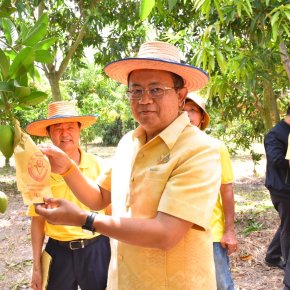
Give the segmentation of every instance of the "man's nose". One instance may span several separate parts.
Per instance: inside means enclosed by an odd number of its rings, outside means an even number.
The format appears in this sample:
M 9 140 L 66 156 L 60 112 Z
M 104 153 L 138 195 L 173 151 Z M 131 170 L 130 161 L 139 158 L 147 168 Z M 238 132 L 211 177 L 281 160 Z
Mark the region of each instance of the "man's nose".
M 67 129 L 63 128 L 61 130 L 61 135 L 67 135 L 68 131 Z
M 144 90 L 144 92 L 140 100 L 139 99 L 139 104 L 145 104 L 152 103 L 153 101 L 153 99 L 151 95 L 149 90 Z

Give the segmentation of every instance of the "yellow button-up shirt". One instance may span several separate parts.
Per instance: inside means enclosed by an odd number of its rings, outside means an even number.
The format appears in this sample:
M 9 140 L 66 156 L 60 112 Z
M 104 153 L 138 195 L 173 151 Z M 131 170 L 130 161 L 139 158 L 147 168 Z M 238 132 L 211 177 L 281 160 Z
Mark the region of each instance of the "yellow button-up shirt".
M 112 215 L 120 217 L 154 218 L 158 211 L 192 222 L 194 225 L 176 246 L 167 251 L 156 249 L 135 246 L 112 240 L 112 256 L 110 268 L 108 290 L 165 290 L 216 289 L 211 234 L 209 227 L 213 209 L 216 202 L 220 184 L 220 172 L 219 149 L 206 134 L 190 124 L 188 117 L 185 112 L 153 139 L 146 143 L 145 131 L 140 127 L 124 136 L 118 146 L 112 166 L 98 181 L 100 186 L 110 191 L 112 195 Z

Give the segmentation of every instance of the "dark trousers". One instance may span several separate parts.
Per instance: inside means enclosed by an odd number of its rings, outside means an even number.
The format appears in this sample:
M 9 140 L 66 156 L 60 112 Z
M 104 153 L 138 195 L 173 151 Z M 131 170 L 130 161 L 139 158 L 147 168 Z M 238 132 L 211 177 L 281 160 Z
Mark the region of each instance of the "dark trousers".
M 272 203 L 279 214 L 280 220 L 280 225 L 275 234 L 270 244 L 266 255 L 266 259 L 273 260 L 278 260 L 282 256 L 286 264 L 284 280 L 284 284 L 288 287 L 290 287 L 290 256 L 289 258 L 290 252 L 290 198 L 285 198 L 277 196 L 271 194 Z
M 72 250 L 68 247 L 60 244 L 56 241 L 49 239 L 45 250 L 49 253 L 52 258 L 52 262 L 50 267 L 47 290 L 77 290 L 79 285 L 82 290 L 105 290 L 107 285 L 107 280 L 108 270 L 111 254 L 109 238 L 105 236 L 100 235 L 98 239 L 85 247 L 76 250 Z
M 281 261 L 282 256 L 283 258 L 282 252 L 280 240 L 281 231 L 281 227 L 279 226 L 267 250 L 266 255 L 266 260 L 268 260 L 270 262 L 276 263 L 280 261 Z

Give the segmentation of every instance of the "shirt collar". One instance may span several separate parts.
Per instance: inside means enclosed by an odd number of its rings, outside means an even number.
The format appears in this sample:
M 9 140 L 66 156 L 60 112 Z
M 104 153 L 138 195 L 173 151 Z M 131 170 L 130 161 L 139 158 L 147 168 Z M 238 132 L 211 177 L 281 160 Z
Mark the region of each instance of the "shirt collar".
M 160 138 L 165 142 L 169 149 L 173 147 L 182 131 L 185 130 L 183 129 L 189 125 L 191 126 L 190 121 L 186 112 L 183 112 L 181 115 L 176 118 L 173 122 L 154 138 L 151 141 L 156 138 Z M 146 135 L 145 131 L 141 125 L 134 130 L 132 137 L 132 139 L 137 138 L 141 141 L 140 142 L 144 144 L 145 142 Z

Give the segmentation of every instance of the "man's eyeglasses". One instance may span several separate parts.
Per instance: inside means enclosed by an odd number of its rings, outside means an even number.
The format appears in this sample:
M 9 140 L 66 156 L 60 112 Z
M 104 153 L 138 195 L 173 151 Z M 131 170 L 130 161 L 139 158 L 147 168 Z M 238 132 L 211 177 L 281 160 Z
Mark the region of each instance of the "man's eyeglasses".
M 148 89 L 144 89 L 138 88 L 130 89 L 127 91 L 129 99 L 132 100 L 142 100 L 140 99 L 144 96 L 145 92 L 149 92 L 148 93 L 152 99 L 155 99 L 163 97 L 168 90 L 177 89 L 179 88 L 171 87 L 155 87 L 153 88 Z

